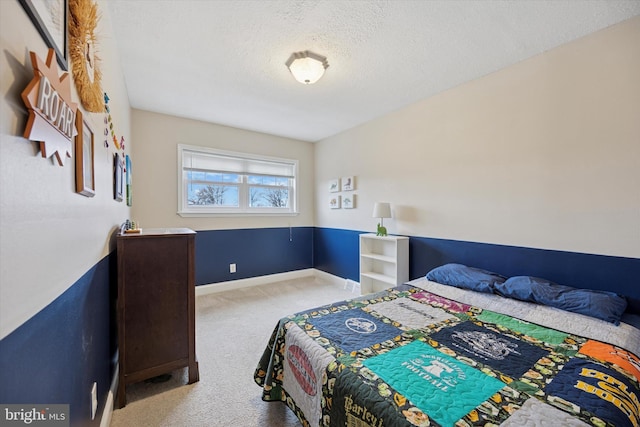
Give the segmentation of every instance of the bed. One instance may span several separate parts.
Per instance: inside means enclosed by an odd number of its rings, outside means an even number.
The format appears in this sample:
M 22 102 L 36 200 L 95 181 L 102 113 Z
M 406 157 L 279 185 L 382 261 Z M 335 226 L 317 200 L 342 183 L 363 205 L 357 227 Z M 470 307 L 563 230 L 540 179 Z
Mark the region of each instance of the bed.
M 596 318 L 582 308 L 573 311 L 541 304 L 531 298 L 549 298 L 547 286 L 526 295 L 521 283 L 511 295 L 497 284 L 477 286 L 462 286 L 432 275 L 380 292 L 319 307 L 285 317 L 276 325 L 255 371 L 254 379 L 262 389 L 262 400 L 282 401 L 294 412 L 304 426 L 390 427 L 395 426 L 517 426 L 532 425 L 593 426 L 640 426 L 640 332 L 639 317 L 624 312 L 624 307 L 615 307 L 612 319 L 608 308 L 597 307 Z M 580 295 L 580 301 L 594 299 Z

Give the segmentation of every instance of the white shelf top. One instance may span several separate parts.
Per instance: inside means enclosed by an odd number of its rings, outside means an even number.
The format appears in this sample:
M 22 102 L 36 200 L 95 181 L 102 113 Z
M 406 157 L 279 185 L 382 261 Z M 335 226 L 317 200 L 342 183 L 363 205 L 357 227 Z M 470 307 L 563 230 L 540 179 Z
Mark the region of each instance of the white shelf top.
M 365 234 L 360 234 L 361 237 L 379 239 L 397 240 L 402 239 L 409 239 L 409 237 L 405 236 L 396 235 L 378 236 L 374 233 L 363 233 Z

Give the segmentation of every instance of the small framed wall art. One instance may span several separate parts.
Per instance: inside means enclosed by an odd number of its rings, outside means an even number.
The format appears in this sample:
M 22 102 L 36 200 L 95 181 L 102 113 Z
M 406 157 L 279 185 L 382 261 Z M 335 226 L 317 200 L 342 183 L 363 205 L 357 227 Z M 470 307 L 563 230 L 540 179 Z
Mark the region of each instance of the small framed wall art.
M 339 195 L 334 195 L 336 196 L 331 196 L 329 200 L 329 207 L 332 209 L 340 209 L 341 207 L 341 196 Z
M 350 191 L 355 190 L 355 177 L 353 176 L 349 176 L 341 178 L 342 186 L 342 191 Z
M 75 152 L 76 157 L 75 161 L 76 171 L 76 192 L 88 197 L 93 197 L 95 193 L 94 158 L 94 133 L 86 120 L 84 120 L 82 112 L 78 109 L 76 113 L 76 122 L 77 134 L 75 138 Z
M 355 208 L 356 196 L 355 194 L 347 194 L 342 197 L 342 208 L 345 209 L 353 209 Z
M 19 0 L 20 3 L 47 46 L 54 49 L 56 54 L 58 64 L 64 71 L 68 71 L 68 21 L 67 16 L 68 4 L 68 0 Z
M 123 201 L 124 186 L 123 171 L 123 162 L 121 158 L 118 153 L 115 153 L 114 158 L 114 199 L 119 202 Z
M 329 192 L 339 192 L 341 188 L 340 185 L 340 180 L 339 178 L 337 179 L 332 179 L 329 183 Z
M 128 206 L 132 206 L 132 169 L 131 160 L 128 154 L 125 157 L 126 183 L 126 202 Z

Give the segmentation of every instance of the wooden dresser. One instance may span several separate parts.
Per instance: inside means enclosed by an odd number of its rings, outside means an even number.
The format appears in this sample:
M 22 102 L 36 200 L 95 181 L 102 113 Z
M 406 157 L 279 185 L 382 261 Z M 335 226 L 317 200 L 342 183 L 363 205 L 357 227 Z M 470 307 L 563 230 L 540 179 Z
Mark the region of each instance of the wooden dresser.
M 179 368 L 188 367 L 188 384 L 199 380 L 198 364 L 195 353 L 195 288 L 194 279 L 195 231 L 184 228 L 174 229 L 144 229 L 138 234 L 118 234 L 117 239 L 118 285 L 117 312 L 118 316 L 119 380 L 117 399 L 118 408 L 126 405 L 126 385 L 168 373 Z

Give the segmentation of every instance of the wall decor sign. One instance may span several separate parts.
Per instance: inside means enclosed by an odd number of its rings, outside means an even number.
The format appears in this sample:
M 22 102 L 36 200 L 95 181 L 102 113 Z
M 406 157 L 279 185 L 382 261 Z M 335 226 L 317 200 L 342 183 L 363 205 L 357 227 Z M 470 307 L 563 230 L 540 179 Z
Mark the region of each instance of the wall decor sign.
M 89 125 L 84 119 L 82 113 L 79 109 L 76 114 L 76 126 L 78 130 L 75 147 L 76 149 L 76 192 L 88 197 L 93 197 L 95 193 L 94 162 L 94 134 Z
M 101 85 L 101 72 L 99 66 L 99 59 L 96 54 L 96 46 L 97 42 L 95 32 L 99 18 L 97 4 L 90 0 L 69 0 L 69 50 L 72 66 L 73 76 L 82 105 L 87 111 L 96 113 L 104 111 L 104 97 Z
M 68 71 L 67 50 L 68 45 L 67 34 L 67 0 L 18 0 L 48 47 L 54 49 L 57 57 L 57 62 L 64 71 Z
M 42 157 L 47 158 L 55 155 L 59 165 L 63 167 L 65 157 L 72 157 L 72 139 L 77 134 L 76 125 L 76 112 L 78 107 L 77 103 L 72 102 L 69 74 L 65 71 L 62 75 L 58 75 L 58 68 L 54 60 L 56 54 L 54 49 L 50 47 L 45 63 L 34 52 L 30 52 L 31 61 L 34 71 L 34 77 L 24 90 L 21 95 L 29 114 L 24 134 L 25 138 L 39 143 Z

